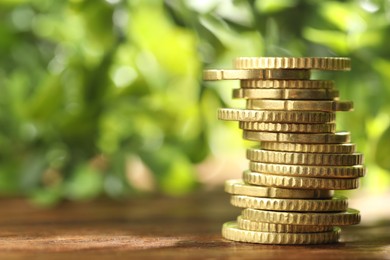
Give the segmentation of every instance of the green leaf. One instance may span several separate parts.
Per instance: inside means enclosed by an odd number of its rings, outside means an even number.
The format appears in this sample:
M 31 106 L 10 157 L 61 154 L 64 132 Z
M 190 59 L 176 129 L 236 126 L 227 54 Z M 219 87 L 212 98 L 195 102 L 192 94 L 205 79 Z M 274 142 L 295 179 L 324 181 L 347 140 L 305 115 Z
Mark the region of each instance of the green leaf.
M 313 42 L 322 44 L 329 47 L 335 51 L 341 54 L 345 54 L 349 53 L 349 48 L 347 39 L 347 35 L 344 33 L 339 31 L 325 30 L 320 30 L 309 27 L 307 27 L 306 29 L 305 27 L 303 34 L 306 39 Z
M 32 203 L 37 205 L 41 207 L 48 207 L 53 206 L 59 202 L 62 198 L 63 194 L 62 186 L 60 185 L 57 185 L 48 187 L 38 189 L 31 194 L 30 196 L 31 196 L 30 200 Z
M 96 170 L 88 165 L 79 165 L 76 169 L 72 177 L 65 185 L 65 190 L 64 190 L 66 197 L 72 200 L 88 200 L 94 198 L 100 194 L 103 188 L 103 177 L 102 173 Z
M 260 13 L 275 13 L 281 11 L 285 9 L 294 7 L 297 3 L 297 1 L 295 0 L 256 0 L 255 5 L 257 9 L 258 9 Z
M 379 166 L 389 171 L 390 171 L 390 125 L 382 134 L 378 140 L 375 152 L 375 160 L 378 166 Z
M 161 191 L 167 194 L 176 196 L 185 194 L 193 190 L 196 186 L 196 180 L 194 168 L 190 161 L 183 154 L 179 149 L 174 146 L 165 145 L 155 151 L 141 152 L 141 158 L 146 164 L 155 174 Z

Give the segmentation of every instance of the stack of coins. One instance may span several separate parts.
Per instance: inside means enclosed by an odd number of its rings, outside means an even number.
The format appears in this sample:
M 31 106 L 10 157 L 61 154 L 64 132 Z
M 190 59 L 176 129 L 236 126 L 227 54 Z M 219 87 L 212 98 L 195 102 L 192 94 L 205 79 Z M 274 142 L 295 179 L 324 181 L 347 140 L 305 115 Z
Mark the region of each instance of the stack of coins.
M 325 80 L 310 80 L 311 70 L 320 70 L 345 71 L 350 70 L 350 60 L 346 58 L 292 58 L 270 57 L 242 57 L 235 60 L 233 70 L 204 70 L 204 80 L 240 80 L 240 88 L 233 90 L 233 97 L 246 99 L 246 109 L 235 109 L 223 108 L 218 111 L 218 119 L 239 121 L 239 126 L 243 131 L 243 139 L 259 142 L 259 146 L 247 150 L 246 156 L 249 161 L 249 170 L 244 171 L 242 179 L 228 180 L 225 184 L 225 191 L 231 194 L 231 202 L 234 206 L 244 208 L 236 221 L 228 222 L 223 225 L 222 234 L 224 238 L 236 241 L 269 244 L 317 244 L 338 242 L 340 231 L 339 226 L 358 224 L 360 220 L 359 211 L 348 208 L 347 197 L 333 195 L 335 190 L 357 189 L 360 177 L 364 176 L 363 155 L 355 152 L 355 144 L 350 143 L 350 134 L 346 132 L 336 132 L 335 111 L 352 111 L 353 102 L 339 101 L 339 92 L 335 90 L 333 81 Z

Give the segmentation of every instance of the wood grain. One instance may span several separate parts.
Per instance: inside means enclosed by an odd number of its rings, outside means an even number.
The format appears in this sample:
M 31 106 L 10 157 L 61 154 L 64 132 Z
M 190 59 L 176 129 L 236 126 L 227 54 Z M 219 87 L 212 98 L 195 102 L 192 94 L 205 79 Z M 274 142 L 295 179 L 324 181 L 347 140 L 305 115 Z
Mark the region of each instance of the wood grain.
M 240 210 L 229 205 L 229 196 L 220 192 L 202 192 L 186 198 L 145 198 L 129 200 L 124 202 L 114 202 L 106 200 L 100 200 L 96 202 L 72 203 L 65 203 L 53 209 L 38 209 L 21 199 L 9 199 L 0 201 L 1 208 L 0 221 L 0 259 L 64 259 L 85 257 L 103 259 L 121 258 L 132 259 L 158 258 L 217 259 L 274 259 L 289 258 L 314 259 L 390 259 L 390 222 L 386 221 L 370 226 L 359 226 L 343 228 L 341 242 L 337 244 L 316 246 L 283 246 L 261 245 L 233 242 L 222 239 L 220 234 L 222 224 L 226 221 L 235 219 L 239 214 Z

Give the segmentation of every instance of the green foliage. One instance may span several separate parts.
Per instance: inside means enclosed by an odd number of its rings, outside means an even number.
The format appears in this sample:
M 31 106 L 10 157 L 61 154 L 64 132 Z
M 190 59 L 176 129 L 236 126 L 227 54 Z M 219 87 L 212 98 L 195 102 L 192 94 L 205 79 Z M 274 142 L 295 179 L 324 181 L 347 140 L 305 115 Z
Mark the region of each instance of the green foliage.
M 380 172 L 382 188 L 390 183 L 387 145 L 390 141 L 389 128 L 390 62 L 389 37 L 390 15 L 388 5 L 381 1 L 267 1 L 263 0 L 199 1 L 133 1 L 129 0 L 15 1 L 0 1 L 0 90 L 0 193 L 5 194 L 20 194 L 30 196 L 33 202 L 49 205 L 63 199 L 79 200 L 90 199 L 103 194 L 113 197 L 123 197 L 138 191 L 129 180 L 130 157 L 135 156 L 153 173 L 158 191 L 173 195 L 185 194 L 198 186 L 194 166 L 205 159 L 220 128 L 214 117 L 216 107 L 231 106 L 230 89 L 204 84 L 201 80 L 201 70 L 205 67 L 230 67 L 232 58 L 243 56 L 350 56 L 353 62 L 353 72 L 319 75 L 334 78 L 341 93 L 341 98 L 355 101 L 355 112 L 337 117 L 340 128 L 352 131 L 353 140 L 366 155 L 368 168 L 375 169 L 365 178 L 366 185 L 376 186 L 375 171 Z

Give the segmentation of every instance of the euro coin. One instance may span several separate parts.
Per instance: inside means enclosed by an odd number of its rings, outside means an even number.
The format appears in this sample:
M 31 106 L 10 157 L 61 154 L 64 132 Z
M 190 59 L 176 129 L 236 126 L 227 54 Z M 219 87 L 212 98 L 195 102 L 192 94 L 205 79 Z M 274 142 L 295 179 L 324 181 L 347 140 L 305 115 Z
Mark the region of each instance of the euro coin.
M 237 216 L 237 225 L 239 229 L 245 230 L 256 231 L 266 232 L 289 233 L 299 233 L 324 232 L 333 230 L 333 226 L 308 225 L 280 224 L 253 221 L 242 218 L 242 216 Z
M 203 79 L 207 81 L 226 80 L 235 80 L 256 79 L 305 79 L 310 79 L 310 70 L 283 70 L 285 69 L 277 70 L 273 70 L 256 69 L 252 70 L 203 70 Z
M 353 108 L 353 102 L 345 101 L 328 101 L 318 100 L 314 101 L 302 100 L 275 100 L 254 99 L 247 100 L 247 109 L 255 109 L 264 110 L 262 109 L 271 110 L 287 110 L 310 111 L 351 111 Z
M 297 143 L 275 142 L 264 142 L 264 141 L 260 143 L 260 148 L 265 150 L 280 151 L 293 152 L 316 153 L 325 153 L 344 154 L 348 154 L 356 152 L 356 148 L 355 144 L 351 143 L 333 144 L 317 144 Z
M 279 142 L 302 143 L 318 143 L 322 144 L 327 143 L 345 143 L 350 141 L 350 136 L 349 132 L 324 133 L 314 133 L 310 134 L 302 133 L 289 133 L 269 132 L 265 132 L 253 131 L 243 130 L 243 138 L 247 140 L 263 142 L 263 141 L 268 142 Z
M 228 222 L 223 225 L 222 232 L 222 236 L 226 239 L 240 242 L 244 242 L 266 244 L 294 244 L 292 245 L 301 244 L 319 244 L 332 243 L 337 242 L 339 238 L 339 234 L 340 230 L 337 228 L 335 228 L 331 231 L 326 232 L 308 233 L 280 233 L 253 231 L 243 230 L 238 228 L 236 222 Z
M 308 225 L 331 226 L 335 226 L 354 225 L 360 223 L 360 214 L 358 210 L 353 209 L 349 209 L 344 212 L 323 212 L 319 213 L 287 212 L 282 212 L 265 210 L 251 209 L 247 208 L 242 211 L 242 217 L 249 220 L 261 222 L 274 223 L 279 224 L 302 225 Z
M 251 185 L 245 183 L 240 179 L 233 179 L 225 181 L 225 191 L 230 194 L 251 196 L 258 197 L 278 198 L 305 199 L 327 199 L 332 198 L 334 192 L 331 190 L 295 189 L 288 189 L 269 187 L 265 186 Z
M 289 152 L 271 151 L 260 149 L 253 149 L 247 149 L 247 159 L 258 162 L 269 163 L 281 164 L 304 165 L 317 165 L 324 166 L 322 165 L 335 166 L 347 166 L 358 165 L 363 164 L 363 154 L 359 153 L 347 154 L 315 154 L 307 153 Z
M 244 171 L 243 175 L 243 179 L 246 183 L 255 185 L 275 187 L 281 188 L 294 189 L 314 189 L 337 190 L 343 190 L 354 189 L 358 188 L 359 184 L 359 179 L 357 178 L 352 179 L 340 178 L 314 178 L 306 177 L 286 176 L 265 174 L 261 173 L 248 171 Z
M 282 89 L 286 88 L 291 89 L 329 89 L 334 88 L 334 81 L 328 80 L 240 80 L 240 88 L 257 88 L 264 89 L 262 88 L 269 89 Z
M 306 212 L 325 212 L 329 211 L 334 212 L 347 210 L 348 206 L 348 202 L 346 197 L 340 196 L 336 196 L 330 199 L 290 199 L 255 197 L 251 196 L 237 195 L 233 195 L 230 200 L 232 205 L 237 207 L 246 208 L 260 209 L 264 210 L 283 211 Z
M 256 121 L 261 122 L 284 123 L 307 123 L 311 124 L 322 123 L 329 123 L 335 121 L 335 112 L 323 112 L 301 111 L 278 111 L 256 110 L 234 109 L 226 108 L 222 108 L 218 110 L 218 119 L 229 121 Z
M 339 97 L 339 91 L 332 89 L 309 89 L 311 90 L 303 89 L 245 89 L 242 88 L 238 89 L 233 89 L 233 98 L 254 99 L 273 99 L 280 100 L 278 99 L 295 100 L 332 100 L 335 98 Z
M 265 174 L 277 175 L 294 176 L 301 177 L 324 178 L 347 178 L 351 179 L 355 178 L 364 177 L 366 169 L 363 165 L 343 166 L 336 166 L 300 165 L 284 164 L 264 163 L 251 161 L 249 165 L 249 169 L 254 172 L 257 172 Z
M 283 123 L 258 122 L 254 121 L 255 122 L 248 121 L 246 122 L 244 121 L 239 122 L 239 127 L 244 130 L 258 131 L 265 132 L 275 132 L 308 133 L 334 133 L 336 128 L 336 124 L 334 123 L 315 124 Z
M 351 59 L 344 57 L 237 57 L 234 62 L 234 67 L 238 69 L 306 69 L 340 71 L 349 71 L 351 67 Z

